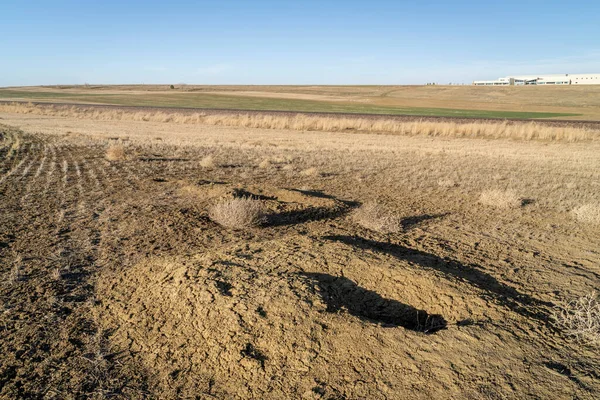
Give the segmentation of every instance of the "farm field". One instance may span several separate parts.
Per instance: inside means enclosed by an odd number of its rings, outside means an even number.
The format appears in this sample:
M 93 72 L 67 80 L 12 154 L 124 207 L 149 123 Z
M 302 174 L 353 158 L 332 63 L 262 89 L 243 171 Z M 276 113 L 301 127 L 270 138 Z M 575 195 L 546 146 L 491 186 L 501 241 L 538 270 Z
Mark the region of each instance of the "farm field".
M 577 87 L 496 87 L 454 86 L 209 86 L 175 85 L 173 90 L 167 85 L 89 85 L 85 86 L 64 86 L 0 88 L 0 100 L 41 101 L 45 102 L 107 104 L 131 106 L 150 106 L 173 107 L 287 111 L 405 115 L 480 118 L 539 118 L 600 120 L 600 88 L 593 86 Z
M 283 129 L 270 119 L 268 129 L 242 116 L 232 124 L 200 117 L 179 123 L 162 115 L 139 118 L 72 110 L 66 113 L 0 108 L 0 298 L 0 398 L 279 398 L 334 399 L 525 398 L 594 399 L 600 391 L 599 343 L 569 335 L 557 316 L 569 301 L 591 294 L 600 284 L 600 143 L 596 130 L 544 133 L 552 127 L 514 128 L 504 125 L 479 127 L 472 138 L 455 125 L 442 136 L 430 134 L 443 126 L 418 127 L 409 135 L 405 126 L 335 125 L 336 129 L 306 129 L 314 123 Z M 382 94 L 380 87 L 334 88 L 283 88 L 284 93 L 319 97 L 319 104 L 344 98 L 371 98 Z M 102 101 L 153 97 L 149 94 L 125 94 L 139 87 L 69 89 L 68 101 L 91 101 L 95 90 Z M 226 207 L 246 201 L 262 209 L 255 225 L 244 227 L 242 212 L 228 228 L 227 218 L 241 210 Z M 578 92 L 581 116 L 592 120 L 599 106 Z M 54 89 L 41 88 L 29 98 L 58 100 Z M 416 98 L 400 89 L 386 96 L 403 101 Z M 276 96 L 278 87 L 251 96 Z M 209 88 L 220 96 L 227 88 Z

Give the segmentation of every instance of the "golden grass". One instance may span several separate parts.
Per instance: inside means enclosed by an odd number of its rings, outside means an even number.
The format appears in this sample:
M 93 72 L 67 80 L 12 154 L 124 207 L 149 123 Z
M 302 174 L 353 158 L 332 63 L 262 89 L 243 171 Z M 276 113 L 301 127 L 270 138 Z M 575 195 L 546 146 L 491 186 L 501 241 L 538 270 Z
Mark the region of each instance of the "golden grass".
M 260 225 L 264 220 L 264 209 L 262 203 L 258 200 L 254 200 L 250 198 L 232 198 L 234 199 L 222 200 L 209 208 L 209 218 L 213 221 L 224 227 L 234 229 L 239 229 L 253 227 Z
M 359 225 L 368 229 L 371 230 L 382 233 L 394 233 L 400 231 L 401 227 L 401 222 L 400 217 L 391 212 L 385 207 L 375 202 L 370 202 L 363 205 L 352 213 L 352 220 Z
M 301 171 L 300 172 L 299 174 L 303 176 L 315 176 L 319 175 L 319 172 L 317 168 L 312 167 Z
M 267 158 L 266 158 L 258 164 L 258 167 L 263 169 L 267 169 L 271 167 L 272 165 L 271 161 Z
M 572 210 L 572 213 L 575 218 L 576 219 L 582 222 L 596 224 L 600 224 L 600 204 L 593 204 L 589 203 L 591 204 L 586 204 L 579 206 Z
M 519 208 L 522 204 L 522 199 L 514 191 L 510 190 L 500 191 L 502 190 L 486 190 L 481 193 L 479 200 L 480 203 L 489 206 L 506 209 L 513 208 Z
M 281 129 L 304 131 L 323 131 L 330 132 L 347 131 L 370 132 L 404 135 L 419 135 L 437 137 L 500 138 L 524 140 L 540 140 L 573 142 L 600 139 L 600 131 L 587 128 L 565 126 L 561 127 L 544 125 L 536 122 L 517 123 L 497 122 L 472 122 L 466 123 L 445 121 L 441 122 L 424 120 L 412 121 L 402 121 L 394 119 L 374 118 L 296 115 L 240 114 L 207 115 L 202 113 L 184 113 L 156 111 L 151 112 L 108 109 L 90 109 L 79 107 L 61 107 L 16 103 L 0 105 L 0 111 L 6 112 L 79 118 L 101 120 L 124 120 L 187 124 L 200 124 L 220 126 L 237 126 L 250 128 Z
M 204 168 L 213 168 L 217 165 L 216 164 L 212 155 L 207 155 L 209 156 L 205 156 L 199 163 L 200 166 Z
M 439 179 L 437 183 L 439 184 L 437 185 L 444 188 L 448 188 L 457 186 L 457 184 L 454 180 L 447 178 L 443 179 Z
M 105 158 L 110 161 L 121 161 L 125 159 L 126 157 L 125 150 L 123 146 L 119 145 L 113 145 L 107 148 L 105 155 Z

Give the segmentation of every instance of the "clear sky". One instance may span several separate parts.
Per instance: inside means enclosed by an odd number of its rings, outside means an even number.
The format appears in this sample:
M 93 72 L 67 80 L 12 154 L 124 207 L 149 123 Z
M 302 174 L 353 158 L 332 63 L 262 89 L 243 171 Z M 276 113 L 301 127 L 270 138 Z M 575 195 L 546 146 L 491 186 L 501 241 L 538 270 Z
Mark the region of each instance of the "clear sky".
M 249 0 L 195 1 L 82 0 L 22 1 L 0 0 L 0 86 L 81 83 L 287 84 L 376 84 L 469 83 L 475 79 L 491 79 L 512 74 L 600 72 L 600 0 L 572 2 L 548 0 L 407 1 Z

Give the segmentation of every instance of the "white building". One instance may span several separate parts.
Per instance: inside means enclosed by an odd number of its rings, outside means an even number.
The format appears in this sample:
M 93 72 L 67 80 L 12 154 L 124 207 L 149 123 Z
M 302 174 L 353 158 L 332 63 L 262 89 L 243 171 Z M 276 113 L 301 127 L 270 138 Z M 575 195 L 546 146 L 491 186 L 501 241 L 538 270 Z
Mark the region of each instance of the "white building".
M 600 74 L 551 74 L 549 75 L 526 75 L 510 76 L 496 80 L 482 81 L 474 81 L 472 85 L 485 86 L 495 86 L 518 85 L 581 85 L 600 84 Z

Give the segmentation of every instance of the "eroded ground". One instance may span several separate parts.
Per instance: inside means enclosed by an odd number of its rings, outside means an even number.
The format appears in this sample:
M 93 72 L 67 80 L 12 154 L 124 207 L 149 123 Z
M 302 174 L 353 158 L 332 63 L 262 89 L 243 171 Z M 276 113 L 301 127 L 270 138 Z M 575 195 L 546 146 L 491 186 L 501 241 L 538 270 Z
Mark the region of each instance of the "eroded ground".
M 598 143 L 562 144 L 557 143 L 430 139 L 340 133 L 268 131 L 220 127 L 186 127 L 137 122 L 107 122 L 2 114 L 2 174 L 0 178 L 0 255 L 1 259 L 0 394 L 3 398 L 308 398 L 402 398 L 594 398 L 600 389 L 598 348 L 577 344 L 555 329 L 550 318 L 553 307 L 563 300 L 588 293 L 600 283 L 600 228 L 575 220 L 569 211 L 578 205 L 600 201 Z M 227 230 L 208 219 L 207 208 L 221 197 L 250 196 L 263 201 L 270 214 L 262 228 Z M 348 217 L 354 208 L 374 199 L 403 216 L 401 233 L 381 234 L 358 226 Z M 482 189 L 514 189 L 526 200 L 521 208 L 504 210 L 477 203 Z M 104 158 L 108 145 L 124 145 L 128 159 L 110 162 Z M 204 168 L 199 161 L 212 154 L 217 166 Z

